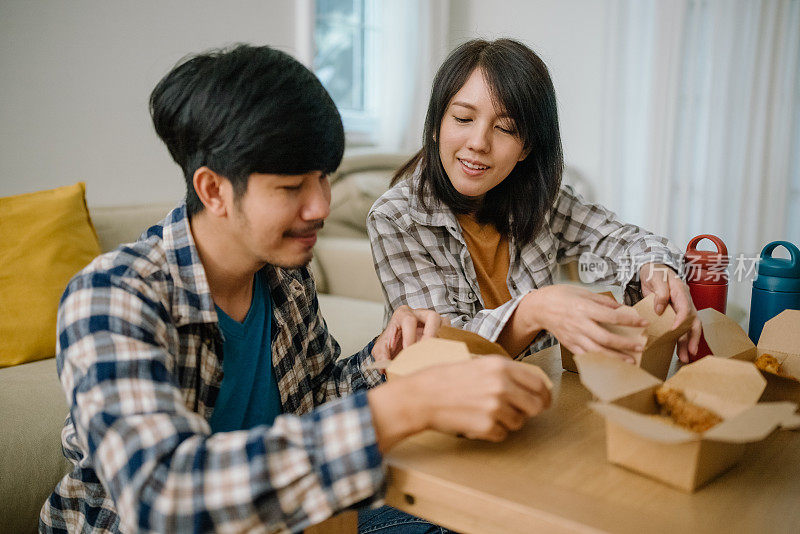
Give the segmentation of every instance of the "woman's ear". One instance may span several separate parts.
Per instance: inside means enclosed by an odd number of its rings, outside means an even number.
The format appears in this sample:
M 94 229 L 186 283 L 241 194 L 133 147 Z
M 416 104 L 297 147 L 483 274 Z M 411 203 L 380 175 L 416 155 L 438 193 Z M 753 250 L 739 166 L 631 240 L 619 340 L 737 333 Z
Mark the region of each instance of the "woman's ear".
M 531 150 L 530 148 L 525 148 L 527 149 L 524 149 L 519 159 L 518 158 L 518 162 L 520 162 L 527 158 L 528 155 L 530 154 Z

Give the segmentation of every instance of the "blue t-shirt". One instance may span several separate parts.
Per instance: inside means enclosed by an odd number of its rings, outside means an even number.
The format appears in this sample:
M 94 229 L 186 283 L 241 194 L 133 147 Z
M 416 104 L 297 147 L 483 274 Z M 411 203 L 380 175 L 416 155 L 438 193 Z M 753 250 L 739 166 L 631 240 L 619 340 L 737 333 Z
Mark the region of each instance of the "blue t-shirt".
M 209 423 L 213 432 L 244 430 L 260 425 L 271 425 L 281 410 L 280 396 L 271 360 L 272 303 L 261 273 L 257 273 L 254 279 L 253 296 L 251 306 L 243 322 L 235 321 L 217 306 L 218 323 L 223 335 L 223 378 L 220 391 Z

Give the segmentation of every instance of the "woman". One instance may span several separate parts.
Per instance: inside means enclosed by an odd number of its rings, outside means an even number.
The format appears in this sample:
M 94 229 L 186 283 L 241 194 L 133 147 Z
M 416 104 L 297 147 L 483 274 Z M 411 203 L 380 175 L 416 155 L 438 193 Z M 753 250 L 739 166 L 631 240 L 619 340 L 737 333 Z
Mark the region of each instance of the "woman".
M 394 176 L 393 187 L 372 206 L 367 222 L 375 264 L 386 298 L 388 314 L 404 303 L 414 308 L 430 308 L 450 319 L 452 325 L 474 331 L 503 345 L 511 355 L 519 355 L 551 345 L 553 336 L 575 353 L 603 350 L 630 362 L 643 342 L 607 332 L 600 323 L 639 326 L 647 324 L 634 312 L 611 299 L 572 285 L 553 285 L 557 264 L 589 251 L 602 258 L 610 268 L 602 283 L 614 280 L 625 288 L 627 304 L 654 292 L 656 314 L 671 304 L 677 312 L 676 324 L 696 313 L 686 286 L 678 276 L 678 250 L 667 241 L 633 225 L 622 224 L 604 207 L 587 203 L 568 187 L 561 187 L 563 163 L 555 93 L 546 66 L 536 54 L 517 41 L 502 39 L 490 42 L 475 39 L 458 47 L 443 63 L 435 78 L 424 129 L 423 148 Z M 683 362 L 696 352 L 702 328 L 696 316 L 691 331 L 678 342 L 678 355 Z

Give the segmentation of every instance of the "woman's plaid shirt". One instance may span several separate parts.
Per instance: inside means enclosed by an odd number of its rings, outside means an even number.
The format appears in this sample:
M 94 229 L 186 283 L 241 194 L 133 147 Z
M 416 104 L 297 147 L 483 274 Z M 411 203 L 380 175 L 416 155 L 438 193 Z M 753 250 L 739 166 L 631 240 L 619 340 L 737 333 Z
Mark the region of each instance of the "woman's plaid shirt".
M 372 361 L 369 347 L 347 359 L 337 361 L 339 346 L 329 333 L 318 307 L 314 284 L 308 270 L 265 267 L 274 309 L 272 356 L 284 414 L 271 427 L 261 426 L 251 430 L 212 434 L 208 423 L 222 381 L 221 340 L 214 305 L 182 204 L 137 241 L 97 258 L 68 284 L 58 311 L 57 368 L 70 410 L 62 435 L 64 453 L 75 466 L 59 483 L 40 513 L 41 532 L 166 532 L 183 531 L 256 532 L 297 531 L 355 503 L 368 504 L 381 497 L 385 479 L 365 390 L 383 380 L 377 371 L 362 370 L 362 363 Z
M 448 318 L 453 326 L 469 330 L 495 341 L 523 297 L 532 290 L 553 284 L 558 264 L 577 259 L 583 252 L 592 252 L 606 264 L 606 274 L 595 282 L 601 284 L 617 284 L 625 288 L 625 301 L 630 304 L 642 297 L 638 278 L 639 267 L 650 262 L 663 263 L 680 272 L 680 252 L 667 240 L 633 225 L 620 223 L 613 213 L 599 205 L 587 203 L 568 186 L 562 188 L 539 233 L 532 243 L 522 246 L 510 240 L 510 263 L 507 282 L 512 299 L 495 309 L 484 309 L 475 270 L 458 222 L 452 211 L 436 199 L 430 198 L 426 207 L 421 206 L 416 191 L 418 179 L 416 174 L 402 180 L 377 200 L 368 214 L 367 225 L 375 265 L 385 296 L 387 318 L 401 305 L 431 309 Z M 555 339 L 543 331 L 523 355 L 542 349 L 555 343 Z

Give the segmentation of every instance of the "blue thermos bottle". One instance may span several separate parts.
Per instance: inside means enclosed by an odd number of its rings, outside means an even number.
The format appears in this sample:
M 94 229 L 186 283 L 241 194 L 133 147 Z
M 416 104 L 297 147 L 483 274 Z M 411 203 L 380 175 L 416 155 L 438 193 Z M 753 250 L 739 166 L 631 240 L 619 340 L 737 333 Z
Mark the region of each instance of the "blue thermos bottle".
M 775 241 L 768 244 L 762 251 L 758 263 L 756 277 L 753 282 L 749 327 L 748 334 L 753 343 L 757 343 L 765 322 L 787 309 L 800 310 L 800 250 L 790 242 L 784 241 Z M 782 246 L 787 249 L 790 255 L 790 259 L 773 258 L 772 253 L 777 246 Z

